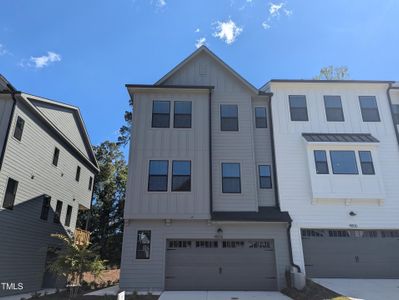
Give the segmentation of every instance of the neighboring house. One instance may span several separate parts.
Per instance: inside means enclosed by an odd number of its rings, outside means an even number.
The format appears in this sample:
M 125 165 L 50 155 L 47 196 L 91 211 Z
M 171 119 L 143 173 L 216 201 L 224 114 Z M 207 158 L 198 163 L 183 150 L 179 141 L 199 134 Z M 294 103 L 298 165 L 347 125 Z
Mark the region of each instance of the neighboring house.
M 279 197 L 281 209 L 289 212 L 293 220 L 291 232 L 292 249 L 294 260 L 306 273 L 307 277 L 380 278 L 399 278 L 399 150 L 398 146 L 399 102 L 399 87 L 388 81 L 350 81 L 272 80 L 261 90 L 274 93 L 271 101 Z
M 98 170 L 98 166 L 78 108 L 70 105 L 16 91 L 4 78 L 0 76 L 0 242 L 0 296 L 35 291 L 45 287 L 53 287 L 59 284 L 58 279 L 46 270 L 46 266 L 53 258 L 52 250 L 60 246 L 49 234 L 74 232 L 78 211 L 90 209 L 94 177 Z
M 125 222 L 121 269 L 120 287 L 125 290 L 276 290 L 286 287 L 285 273 L 292 268 L 288 234 L 291 220 L 288 213 L 280 211 L 276 188 L 275 169 L 273 155 L 271 123 L 269 107 L 270 94 L 260 92 L 206 48 L 202 46 L 181 63 L 153 85 L 127 85 L 128 91 L 133 100 L 133 126 L 129 163 L 129 175 L 124 217 Z

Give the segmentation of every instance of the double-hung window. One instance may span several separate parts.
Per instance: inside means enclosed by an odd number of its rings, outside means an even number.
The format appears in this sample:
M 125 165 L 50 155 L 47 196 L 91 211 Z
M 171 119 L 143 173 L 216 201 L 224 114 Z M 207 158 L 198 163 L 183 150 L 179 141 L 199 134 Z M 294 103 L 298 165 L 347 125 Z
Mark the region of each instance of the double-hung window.
M 168 187 L 168 161 L 166 160 L 151 160 L 149 163 L 149 172 L 148 187 L 148 191 L 167 191 Z
M 315 166 L 317 175 L 318 174 L 329 174 L 326 151 L 322 150 L 315 150 L 314 152 Z
M 380 122 L 380 118 L 377 104 L 375 96 L 360 96 L 359 98 L 359 102 L 361 110 L 362 118 L 364 122 Z
M 355 152 L 353 151 L 341 150 L 336 150 L 334 151 L 330 151 L 331 162 L 333 173 L 334 174 L 358 174 L 358 170 L 357 165 Z
M 191 191 L 191 161 L 173 161 L 172 166 L 172 191 Z
M 240 168 L 240 164 L 238 163 L 222 163 L 222 192 L 225 193 L 241 193 L 241 187 Z
M 170 126 L 170 101 L 161 101 L 155 100 L 154 102 L 153 100 L 152 121 L 152 127 L 155 128 L 169 128 Z
M 362 174 L 367 175 L 374 175 L 375 173 L 372 157 L 372 156 L 370 151 L 359 151 L 359 155 L 362 172 Z
M 21 141 L 24 128 L 25 120 L 18 116 L 15 127 L 14 132 L 14 136 L 17 140 Z
M 235 105 L 225 104 L 220 106 L 221 122 L 221 131 L 237 131 L 239 130 L 238 121 L 238 105 Z
M 192 124 L 192 102 L 190 101 L 175 101 L 174 104 L 174 128 L 191 128 Z
M 270 189 L 272 188 L 271 169 L 270 165 L 259 165 L 259 185 L 261 189 Z
M 306 97 L 303 95 L 290 95 L 289 97 L 289 101 L 290 111 L 291 121 L 308 121 L 308 113 L 307 108 Z
M 324 96 L 324 99 L 325 109 L 327 121 L 342 122 L 344 121 L 344 117 L 342 105 L 341 98 L 340 96 Z
M 255 110 L 255 122 L 256 128 L 267 128 L 267 114 L 266 107 L 256 107 Z

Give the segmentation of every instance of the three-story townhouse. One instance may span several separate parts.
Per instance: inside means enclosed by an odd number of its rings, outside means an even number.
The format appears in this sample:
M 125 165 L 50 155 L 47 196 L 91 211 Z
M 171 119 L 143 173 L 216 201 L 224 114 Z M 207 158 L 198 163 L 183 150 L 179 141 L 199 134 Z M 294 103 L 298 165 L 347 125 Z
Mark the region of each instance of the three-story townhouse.
M 49 235 L 56 233 L 68 234 L 75 231 L 78 211 L 90 209 L 95 174 L 98 172 L 98 166 L 78 108 L 70 105 L 17 91 L 5 78 L 0 76 L 0 229 L 0 296 L 35 291 L 46 288 L 59 286 L 63 281 L 49 272 L 46 268 L 54 257 L 54 249 L 59 248 L 59 242 Z

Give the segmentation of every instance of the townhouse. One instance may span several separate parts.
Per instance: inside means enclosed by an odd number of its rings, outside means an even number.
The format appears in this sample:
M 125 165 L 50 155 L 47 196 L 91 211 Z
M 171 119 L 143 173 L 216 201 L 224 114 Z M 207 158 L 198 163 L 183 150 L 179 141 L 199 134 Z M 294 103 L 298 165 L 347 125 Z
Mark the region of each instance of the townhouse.
M 78 108 L 73 106 L 18 91 L 3 77 L 0 77 L 0 229 L 0 296 L 29 292 L 45 288 L 58 286 L 63 282 L 48 271 L 46 267 L 54 258 L 54 249 L 59 247 L 59 243 L 49 235 L 55 233 L 74 233 L 78 211 L 90 209 L 94 178 L 98 168 L 85 127 Z

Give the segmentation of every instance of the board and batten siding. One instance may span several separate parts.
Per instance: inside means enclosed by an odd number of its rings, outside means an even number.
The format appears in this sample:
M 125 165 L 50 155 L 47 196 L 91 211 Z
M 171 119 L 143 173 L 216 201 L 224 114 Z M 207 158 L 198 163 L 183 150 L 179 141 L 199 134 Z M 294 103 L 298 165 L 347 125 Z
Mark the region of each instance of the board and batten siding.
M 40 289 L 42 284 L 47 248 L 52 245 L 57 245 L 57 240 L 50 237 L 50 233 L 73 231 L 75 227 L 79 205 L 90 207 L 91 192 L 88 188 L 90 176 L 94 177 L 93 173 L 86 168 L 73 156 L 58 141 L 27 108 L 18 101 L 15 110 L 2 168 L 0 172 L 0 229 L 0 241 L 0 263 L 1 267 L 0 282 L 22 282 L 24 286 L 24 292 L 32 291 Z M 2 208 L 6 186 L 9 178 L 16 179 L 19 183 L 13 210 Z M 42 199 L 38 197 L 44 194 L 51 196 L 51 208 L 47 222 L 41 219 Z M 15 139 L 13 135 L 18 115 L 24 119 L 25 123 L 21 142 Z M 53 217 L 57 200 L 63 201 L 63 205 L 60 220 L 61 224 L 53 224 Z M 64 226 L 67 208 L 68 204 L 73 207 L 70 225 L 69 227 Z M 55 146 L 61 150 L 57 167 L 51 165 Z M 75 181 L 76 169 L 79 164 L 81 168 L 80 182 Z
M 6 137 L 12 110 L 13 104 L 12 96 L 3 94 L 4 95 L 0 95 L 0 154 L 5 144 Z
M 122 252 L 121 271 L 121 280 L 120 285 L 121 289 L 129 291 L 140 290 L 155 291 L 164 290 L 165 284 L 165 266 L 166 244 L 166 239 L 204 239 L 206 240 L 215 238 L 215 234 L 218 228 L 223 228 L 223 239 L 241 239 L 245 240 L 256 239 L 273 239 L 274 243 L 276 260 L 278 288 L 281 289 L 285 287 L 285 271 L 290 265 L 286 224 L 270 223 L 238 223 L 234 224 L 212 223 L 205 221 L 194 220 L 190 221 L 173 221 L 168 225 L 162 220 L 157 221 L 132 220 L 125 223 L 124 232 L 124 240 Z M 151 230 L 151 240 L 150 259 L 137 260 L 135 257 L 136 253 L 137 233 L 138 230 Z
M 194 218 L 205 219 L 209 218 L 209 110 L 208 91 L 165 91 L 159 92 L 139 92 L 134 95 L 133 130 L 129 164 L 129 174 L 127 190 L 127 199 L 125 207 L 125 219 L 136 218 L 160 218 L 189 219 Z M 168 192 L 148 192 L 149 160 L 169 160 L 168 177 Z M 171 192 L 172 174 L 172 160 L 191 160 L 191 191 L 183 192 Z M 170 101 L 170 128 L 151 128 L 153 100 L 161 100 Z M 173 128 L 174 101 L 192 101 L 192 128 Z
M 300 228 L 348 228 L 371 229 L 390 229 L 399 228 L 399 187 L 398 183 L 399 173 L 399 151 L 389 106 L 386 94 L 387 84 L 345 83 L 295 83 L 291 82 L 283 83 L 271 82 L 269 91 L 273 92 L 272 109 L 279 191 L 281 209 L 289 212 L 293 220 L 293 226 L 291 232 L 294 261 L 304 269 L 303 253 Z M 348 201 L 343 198 L 339 201 L 329 201 L 325 199 L 321 202 L 313 201 L 312 186 L 310 172 L 314 172 L 314 161 L 308 161 L 308 146 L 302 136 L 302 132 L 329 133 L 370 133 L 381 142 L 371 148 L 378 152 L 376 159 L 380 158 L 376 170 L 376 176 L 381 177 L 384 191 L 384 198 L 380 201 L 362 201 L 362 190 L 356 195 L 347 195 L 353 198 Z M 341 96 L 345 122 L 326 122 L 323 95 L 337 95 Z M 309 121 L 305 122 L 291 121 L 289 109 L 289 95 L 306 95 Z M 359 96 L 376 96 L 381 122 L 363 122 L 359 104 Z M 363 177 L 360 171 L 360 175 L 334 175 L 337 176 L 356 176 Z M 354 211 L 357 216 L 350 216 L 349 211 Z M 326 199 L 331 194 L 325 192 Z M 326 144 L 326 148 L 332 147 Z M 352 149 L 357 150 L 356 145 Z

